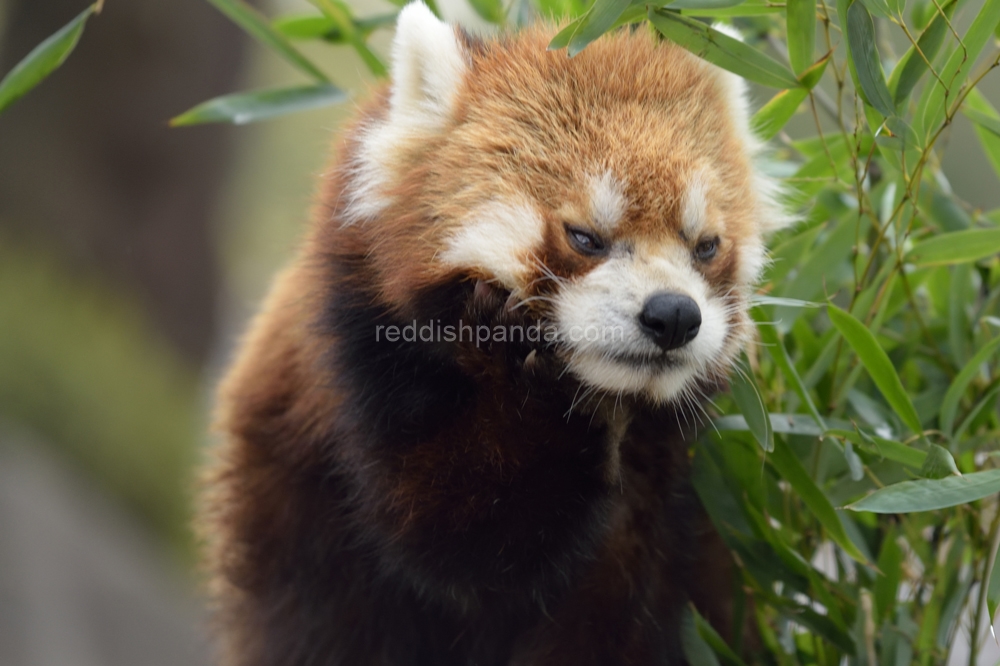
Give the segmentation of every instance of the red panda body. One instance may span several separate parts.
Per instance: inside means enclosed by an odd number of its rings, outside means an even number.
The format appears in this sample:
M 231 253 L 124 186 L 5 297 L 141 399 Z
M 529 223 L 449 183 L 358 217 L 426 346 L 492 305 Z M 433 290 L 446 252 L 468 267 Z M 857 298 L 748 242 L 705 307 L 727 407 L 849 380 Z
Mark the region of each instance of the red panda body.
M 737 81 L 678 49 L 638 34 L 602 38 L 573 60 L 545 49 L 550 34 L 538 29 L 494 41 L 478 41 L 437 21 L 422 5 L 410 5 L 399 17 L 391 87 L 376 95 L 347 133 L 325 183 L 314 225 L 297 259 L 279 279 L 220 391 L 218 423 L 225 439 L 209 477 L 202 518 L 227 662 L 231 666 L 665 664 L 683 663 L 679 639 L 680 611 L 691 595 L 722 581 L 693 581 L 699 564 L 693 523 L 698 510 L 687 485 L 687 441 L 696 399 L 716 389 L 749 333 L 746 299 L 763 262 L 761 234 L 781 222 L 771 184 L 750 166 L 754 150 Z

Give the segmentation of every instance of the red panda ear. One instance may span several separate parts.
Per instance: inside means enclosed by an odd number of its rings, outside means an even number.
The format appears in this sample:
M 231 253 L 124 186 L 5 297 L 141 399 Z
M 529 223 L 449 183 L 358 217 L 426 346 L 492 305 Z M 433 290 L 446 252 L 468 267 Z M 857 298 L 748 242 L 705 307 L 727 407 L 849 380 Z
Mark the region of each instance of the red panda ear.
M 360 143 L 352 168 L 353 183 L 348 192 L 343 221 L 348 224 L 374 219 L 391 201 L 385 190 L 397 177 L 398 170 L 406 167 L 406 156 L 423 144 L 426 138 L 446 128 L 452 115 L 457 96 L 470 65 L 455 28 L 441 21 L 419 0 L 403 8 L 398 17 L 396 34 L 392 51 L 392 80 L 388 115 L 372 121 L 360 137 Z
M 414 130 L 435 130 L 445 125 L 449 118 L 457 95 L 469 65 L 455 28 L 439 20 L 420 0 L 408 5 L 400 12 L 392 54 L 391 122 L 400 127 L 408 127 Z

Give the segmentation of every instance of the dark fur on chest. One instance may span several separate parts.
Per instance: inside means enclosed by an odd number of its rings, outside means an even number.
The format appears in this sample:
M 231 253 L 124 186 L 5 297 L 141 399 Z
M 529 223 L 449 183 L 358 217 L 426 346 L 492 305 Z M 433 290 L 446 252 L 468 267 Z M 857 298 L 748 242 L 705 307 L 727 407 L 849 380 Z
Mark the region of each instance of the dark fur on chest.
M 321 337 L 328 352 L 312 367 L 265 368 L 291 377 L 284 390 L 246 399 L 232 426 L 236 439 L 224 475 L 230 491 L 220 520 L 235 554 L 223 569 L 232 593 L 223 599 L 224 622 L 241 627 L 238 664 L 532 665 L 539 664 L 680 664 L 677 629 L 691 553 L 690 522 L 697 510 L 687 486 L 687 448 L 674 410 L 592 398 L 579 404 L 579 387 L 541 362 L 526 368 L 524 362 L 533 347 L 515 342 L 466 347 L 437 342 L 374 340 L 375 327 L 412 323 L 355 282 L 333 279 L 321 317 L 308 323 L 309 335 Z M 457 281 L 418 295 L 413 308 L 424 320 L 496 322 L 497 314 L 470 303 L 471 285 Z M 327 424 L 305 435 L 294 413 L 309 389 L 307 374 L 338 402 Z

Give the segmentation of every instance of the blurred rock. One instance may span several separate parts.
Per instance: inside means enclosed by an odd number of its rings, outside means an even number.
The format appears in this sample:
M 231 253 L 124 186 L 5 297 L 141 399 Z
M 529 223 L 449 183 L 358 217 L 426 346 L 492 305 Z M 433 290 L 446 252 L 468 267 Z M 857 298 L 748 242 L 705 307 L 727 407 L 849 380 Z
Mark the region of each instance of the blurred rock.
M 204 613 L 190 591 L 190 584 L 164 555 L 162 546 L 117 507 L 34 441 L 0 430 L 0 664 L 7 666 L 197 666 L 210 663 L 204 629 Z

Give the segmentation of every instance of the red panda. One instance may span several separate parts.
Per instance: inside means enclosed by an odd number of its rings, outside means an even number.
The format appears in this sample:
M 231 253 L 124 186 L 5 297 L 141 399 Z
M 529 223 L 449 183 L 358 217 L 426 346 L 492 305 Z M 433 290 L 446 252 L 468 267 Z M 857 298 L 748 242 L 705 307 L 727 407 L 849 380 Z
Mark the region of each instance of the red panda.
M 573 58 L 546 48 L 553 32 L 542 26 L 484 41 L 439 21 L 423 4 L 403 8 L 394 41 L 392 83 L 377 91 L 342 138 L 322 188 L 312 227 L 292 266 L 281 274 L 220 388 L 217 424 L 225 439 L 209 472 L 201 516 L 226 662 L 230 666 L 381 665 L 379 666 L 683 664 L 678 630 L 682 606 L 701 583 L 695 577 L 699 557 L 690 521 L 699 509 L 687 487 L 687 444 L 696 403 L 722 383 L 751 330 L 747 299 L 766 259 L 762 236 L 787 220 L 776 200 L 776 185 L 753 166 L 755 151 L 741 80 L 641 31 L 607 35 Z

